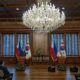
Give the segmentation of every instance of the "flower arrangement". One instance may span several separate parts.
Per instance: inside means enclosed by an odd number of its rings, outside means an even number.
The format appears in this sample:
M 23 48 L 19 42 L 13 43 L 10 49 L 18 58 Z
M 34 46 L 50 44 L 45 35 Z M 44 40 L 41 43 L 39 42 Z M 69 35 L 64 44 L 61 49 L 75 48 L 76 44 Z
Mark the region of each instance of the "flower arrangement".
M 66 71 L 66 65 L 64 64 L 58 64 L 57 70 L 58 69 L 60 71 Z
M 64 57 L 58 57 L 58 64 L 57 69 L 60 71 L 66 71 L 66 58 Z
M 16 65 L 16 70 L 19 71 L 24 71 L 26 67 L 25 64 L 19 63 L 17 64 Z

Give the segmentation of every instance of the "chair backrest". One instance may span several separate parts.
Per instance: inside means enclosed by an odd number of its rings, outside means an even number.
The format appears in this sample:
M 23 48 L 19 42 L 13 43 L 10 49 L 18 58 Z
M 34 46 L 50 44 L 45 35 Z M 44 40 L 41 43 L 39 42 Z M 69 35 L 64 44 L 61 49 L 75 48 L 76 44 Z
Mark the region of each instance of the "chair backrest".
M 4 73 L 3 70 L 0 69 L 0 77 L 4 77 Z

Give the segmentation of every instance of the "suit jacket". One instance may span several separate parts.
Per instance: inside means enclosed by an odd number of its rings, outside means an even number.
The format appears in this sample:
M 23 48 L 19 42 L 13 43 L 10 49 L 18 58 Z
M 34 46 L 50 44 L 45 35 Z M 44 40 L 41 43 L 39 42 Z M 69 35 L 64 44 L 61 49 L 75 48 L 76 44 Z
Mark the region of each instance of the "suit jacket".
M 0 70 L 3 70 L 4 74 L 4 76 L 9 76 L 10 74 L 7 68 L 8 67 L 2 66 L 0 66 Z

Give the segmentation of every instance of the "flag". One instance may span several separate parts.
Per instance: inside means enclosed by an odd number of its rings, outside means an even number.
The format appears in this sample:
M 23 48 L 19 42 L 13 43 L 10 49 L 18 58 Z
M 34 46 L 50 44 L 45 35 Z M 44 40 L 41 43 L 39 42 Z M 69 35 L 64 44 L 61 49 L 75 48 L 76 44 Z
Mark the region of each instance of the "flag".
M 22 48 L 21 45 L 21 41 L 19 41 L 19 51 L 21 56 L 23 56 L 23 52 L 24 53 Z
M 19 56 L 17 57 L 22 56 L 23 52 L 23 49 L 21 47 L 21 42 L 19 41 L 16 48 L 16 56 Z
M 55 40 L 53 45 L 53 35 L 51 36 L 51 48 L 50 48 L 50 54 L 51 54 L 51 57 L 53 61 L 56 61 L 57 60 L 57 47 L 56 47 Z M 53 46 L 54 45 L 54 46 Z
M 31 57 L 31 51 L 29 43 L 27 43 L 25 48 L 26 58 L 26 59 L 30 59 Z
M 30 59 L 31 57 L 31 51 L 29 41 L 29 35 L 27 35 L 27 40 L 26 47 L 25 47 L 26 59 Z
M 18 43 L 16 48 L 15 51 L 16 49 L 15 53 L 16 51 L 16 56 L 19 57 L 20 55 L 19 47 L 19 43 Z
M 60 52 L 62 57 L 66 57 L 65 47 L 64 42 L 65 41 L 61 40 Z

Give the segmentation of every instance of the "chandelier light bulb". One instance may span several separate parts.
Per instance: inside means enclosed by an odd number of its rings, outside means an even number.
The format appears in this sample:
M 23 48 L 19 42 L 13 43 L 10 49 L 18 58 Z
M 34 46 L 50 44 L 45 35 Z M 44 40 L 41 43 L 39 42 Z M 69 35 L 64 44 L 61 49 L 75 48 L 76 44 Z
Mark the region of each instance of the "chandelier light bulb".
M 43 1 L 41 5 L 38 3 L 38 5 L 35 5 L 34 3 L 33 7 L 23 13 L 22 20 L 23 20 L 23 24 L 28 27 L 35 31 L 45 32 L 49 32 L 54 30 L 60 27 L 60 26 L 65 24 L 65 15 L 63 11 L 60 11 L 60 9 L 55 7 L 54 3 L 52 6 L 51 2 L 49 5 L 46 1 L 46 4 L 43 4 Z

